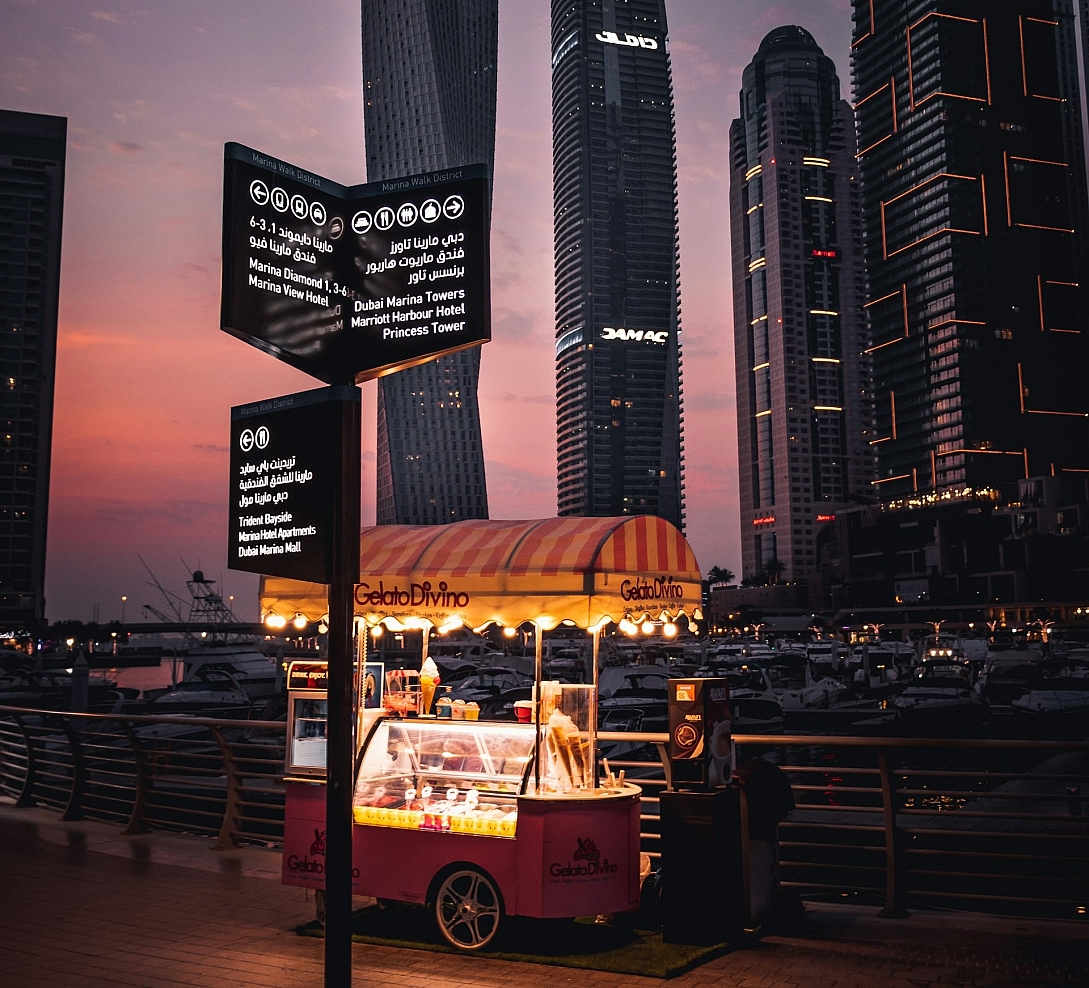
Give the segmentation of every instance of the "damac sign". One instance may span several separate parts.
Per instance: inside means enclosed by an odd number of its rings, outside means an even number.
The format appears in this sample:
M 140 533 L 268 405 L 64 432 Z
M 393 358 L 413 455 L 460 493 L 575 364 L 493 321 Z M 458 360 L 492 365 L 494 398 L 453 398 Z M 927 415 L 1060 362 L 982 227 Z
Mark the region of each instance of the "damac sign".
M 657 50 L 659 46 L 657 41 L 652 38 L 627 34 L 622 38 L 614 31 L 605 31 L 595 35 L 597 40 L 603 43 L 631 47 L 639 47 L 651 50 Z
M 656 344 L 664 344 L 668 337 L 668 331 L 653 331 L 633 330 L 621 328 L 603 327 L 601 335 L 601 339 L 608 340 L 639 341 Z
M 361 606 L 384 607 L 410 607 L 463 608 L 468 606 L 471 597 L 468 593 L 450 590 L 446 581 L 440 581 L 435 589 L 430 581 L 410 584 L 407 590 L 397 586 L 388 589 L 384 587 L 384 582 L 380 581 L 379 588 L 372 590 L 368 584 L 362 582 L 356 587 L 355 596 L 356 602 Z
M 672 599 L 680 599 L 684 597 L 684 590 L 681 584 L 673 582 L 673 577 L 655 578 L 653 581 L 638 579 L 634 582 L 630 580 L 625 580 L 621 583 L 620 592 L 623 599 L 630 601 Z

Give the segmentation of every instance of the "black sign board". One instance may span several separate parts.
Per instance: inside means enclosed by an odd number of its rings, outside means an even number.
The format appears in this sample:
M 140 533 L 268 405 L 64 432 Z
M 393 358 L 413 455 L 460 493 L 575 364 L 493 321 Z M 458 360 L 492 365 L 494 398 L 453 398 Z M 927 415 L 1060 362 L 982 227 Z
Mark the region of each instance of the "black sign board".
M 345 187 L 238 144 L 225 145 L 223 248 L 221 328 L 324 381 L 337 384 L 369 379 L 490 340 L 488 181 L 484 165 L 467 166 L 402 179 Z
M 331 582 L 333 535 L 334 485 L 340 472 L 343 402 L 360 402 L 359 390 L 351 386 L 337 386 L 285 396 L 232 408 L 231 429 L 229 525 L 229 567 L 234 569 L 324 584 Z

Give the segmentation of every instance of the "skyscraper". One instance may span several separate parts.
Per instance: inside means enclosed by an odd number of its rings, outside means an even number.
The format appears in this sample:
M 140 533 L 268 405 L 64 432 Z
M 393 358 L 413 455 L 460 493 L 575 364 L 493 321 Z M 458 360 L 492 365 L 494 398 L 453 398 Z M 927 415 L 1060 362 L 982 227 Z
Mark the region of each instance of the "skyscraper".
M 369 182 L 481 162 L 491 166 L 494 160 L 498 0 L 362 0 L 362 37 L 366 151 Z M 489 516 L 478 401 L 480 352 L 478 348 L 447 356 L 378 380 L 377 524 L 438 524 Z
M 1085 169 L 1071 0 L 854 0 L 853 63 L 864 207 L 876 412 L 877 488 L 885 501 L 934 491 L 945 496 L 972 491 L 1016 496 L 1018 477 L 1089 471 L 1089 392 L 1084 379 L 1089 360 L 1087 304 Z
M 769 32 L 743 74 L 739 118 L 732 123 L 730 208 L 743 575 L 758 578 L 774 562 L 778 577 L 797 582 L 815 569 L 815 535 L 849 501 L 872 497 L 872 407 L 863 308 L 865 284 L 861 240 L 860 192 L 856 168 L 853 115 L 850 104 L 841 99 L 835 66 L 805 29 L 788 25 Z
M 65 118 L 0 110 L 0 629 L 12 631 L 43 616 L 48 509 L 67 122 Z
M 672 87 L 664 0 L 552 0 L 552 27 L 558 481 L 559 515 L 655 514 L 683 527 L 683 501 L 678 222 Z

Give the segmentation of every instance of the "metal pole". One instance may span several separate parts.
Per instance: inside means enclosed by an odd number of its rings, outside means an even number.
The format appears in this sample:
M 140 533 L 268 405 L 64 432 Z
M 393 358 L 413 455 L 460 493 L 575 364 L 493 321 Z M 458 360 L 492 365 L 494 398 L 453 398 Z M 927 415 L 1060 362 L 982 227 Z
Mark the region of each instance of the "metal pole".
M 599 680 L 599 664 L 600 642 L 604 621 L 593 628 L 592 651 L 592 659 L 593 667 L 592 682 L 593 686 L 591 708 L 590 733 L 590 742 L 591 754 L 593 762 L 591 778 L 593 787 L 596 789 L 598 782 L 598 755 L 596 738 L 598 726 Z
M 534 623 L 535 645 L 534 706 L 535 741 L 534 758 L 535 794 L 539 794 L 541 790 L 541 722 L 542 700 L 543 658 L 543 629 L 540 624 Z
M 356 388 L 354 400 L 340 401 L 339 434 L 341 454 L 333 485 L 332 577 L 329 590 L 326 833 L 326 925 L 324 947 L 324 988 L 351 988 L 352 800 L 354 754 L 352 740 L 353 690 L 353 633 L 354 589 L 359 577 L 360 495 L 360 393 Z

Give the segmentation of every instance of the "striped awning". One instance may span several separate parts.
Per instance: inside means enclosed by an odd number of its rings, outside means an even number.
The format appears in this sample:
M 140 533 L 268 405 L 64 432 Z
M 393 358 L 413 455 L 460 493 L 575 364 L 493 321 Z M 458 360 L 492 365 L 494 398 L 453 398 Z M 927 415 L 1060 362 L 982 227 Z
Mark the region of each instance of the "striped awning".
M 442 526 L 377 526 L 361 532 L 361 578 L 356 590 L 356 614 L 372 624 L 384 621 L 412 626 L 421 620 L 439 626 L 461 623 L 478 628 L 494 623 L 513 626 L 530 620 L 550 629 L 567 619 L 584 628 L 609 620 L 672 619 L 682 614 L 699 619 L 701 583 L 698 562 L 682 533 L 668 522 L 653 516 L 597 518 L 556 518 L 527 521 L 468 521 Z M 326 587 L 265 576 L 261 590 L 262 615 L 273 613 L 289 619 L 299 612 L 314 620 L 326 612 Z

